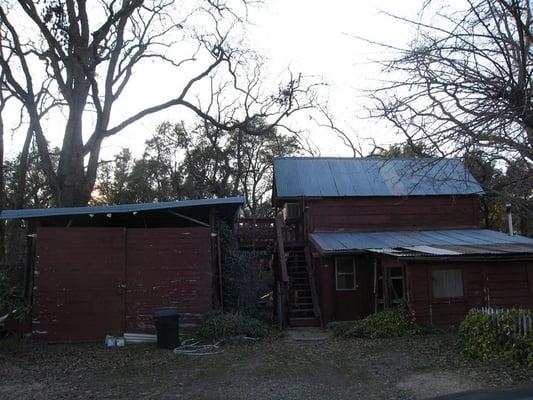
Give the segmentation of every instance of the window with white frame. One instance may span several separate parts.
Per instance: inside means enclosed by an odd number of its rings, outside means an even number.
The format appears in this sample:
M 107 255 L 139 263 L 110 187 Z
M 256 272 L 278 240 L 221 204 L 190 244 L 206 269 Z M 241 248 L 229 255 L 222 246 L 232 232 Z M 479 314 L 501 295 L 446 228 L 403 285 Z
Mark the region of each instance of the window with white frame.
M 336 290 L 342 291 L 343 290 L 355 290 L 357 287 L 356 283 L 355 262 L 355 258 L 350 256 L 340 256 L 335 258 L 336 286 Z
M 458 269 L 445 269 L 441 270 L 432 270 L 432 284 L 433 298 L 458 298 L 463 297 L 463 281 L 462 270 Z

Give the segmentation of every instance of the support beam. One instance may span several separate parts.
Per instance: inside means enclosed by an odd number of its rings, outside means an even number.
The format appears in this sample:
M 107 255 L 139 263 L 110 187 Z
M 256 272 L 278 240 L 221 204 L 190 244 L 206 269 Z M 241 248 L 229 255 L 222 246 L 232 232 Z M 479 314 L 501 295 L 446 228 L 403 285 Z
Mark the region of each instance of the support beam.
M 182 214 L 171 210 L 167 210 L 165 211 L 173 215 L 187 220 L 198 224 L 205 227 L 209 227 L 210 226 L 209 224 L 199 220 Z

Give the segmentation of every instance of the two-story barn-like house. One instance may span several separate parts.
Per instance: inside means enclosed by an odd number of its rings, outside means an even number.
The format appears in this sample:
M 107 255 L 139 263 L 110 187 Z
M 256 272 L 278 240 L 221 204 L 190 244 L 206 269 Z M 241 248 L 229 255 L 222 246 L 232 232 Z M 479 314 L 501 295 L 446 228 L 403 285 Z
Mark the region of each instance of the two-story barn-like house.
M 330 321 L 360 318 L 395 303 L 409 301 L 419 323 L 445 325 L 458 323 L 470 308 L 482 306 L 533 307 L 533 239 L 479 228 L 479 198 L 483 190 L 460 160 L 352 158 L 280 158 L 274 160 L 274 179 L 273 202 L 277 213 L 276 224 L 279 267 L 276 272 L 278 287 L 278 310 L 288 325 L 323 325 Z

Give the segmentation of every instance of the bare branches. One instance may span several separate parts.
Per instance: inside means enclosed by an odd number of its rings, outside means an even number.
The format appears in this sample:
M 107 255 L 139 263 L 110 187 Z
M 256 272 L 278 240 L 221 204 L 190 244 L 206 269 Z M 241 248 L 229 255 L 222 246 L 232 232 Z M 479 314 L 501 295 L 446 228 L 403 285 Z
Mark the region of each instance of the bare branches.
M 442 156 L 475 152 L 522 158 L 531 167 L 533 163 L 533 84 L 532 77 L 533 69 L 532 28 L 531 5 L 529 0 L 469 0 L 467 9 L 441 15 L 436 13 L 437 22 L 415 21 L 397 17 L 417 28 L 418 35 L 409 49 L 401 51 L 400 55 L 384 65 L 394 79 L 370 95 L 377 102 L 372 115 L 388 119 L 411 143 L 429 145 L 434 153 Z
M 23 105 L 34 135 L 48 182 L 55 195 L 57 205 L 84 205 L 89 200 L 96 176 L 101 145 L 105 138 L 116 134 L 145 117 L 175 106 L 191 111 L 220 130 L 229 131 L 239 130 L 254 135 L 261 135 L 298 111 L 312 108 L 316 102 L 314 92 L 317 87 L 298 74 L 290 75 L 277 94 L 269 94 L 261 84 L 261 62 L 259 57 L 242 45 L 243 28 L 248 9 L 256 1 L 194 0 L 179 3 L 174 0 L 103 0 L 96 2 L 81 0 L 34 1 L 21 0 L 11 8 L 0 6 L 0 66 L 5 73 L 6 87 Z M 171 82 L 176 76 L 184 85 L 167 99 L 150 106 L 143 105 L 121 120 L 113 112 L 133 80 L 136 70 L 147 61 L 156 61 L 173 69 L 176 73 L 167 77 Z M 65 115 L 63 142 L 57 168 L 52 166 L 42 114 L 60 106 Z M 89 127 L 84 116 L 88 111 L 94 114 L 94 123 Z M 257 130 L 260 125 L 253 123 L 259 119 L 267 121 L 268 125 Z M 188 69 L 189 78 L 185 75 L 183 65 L 196 66 Z M 13 24 L 15 17 L 24 23 Z M 206 92 L 211 96 L 206 103 Z

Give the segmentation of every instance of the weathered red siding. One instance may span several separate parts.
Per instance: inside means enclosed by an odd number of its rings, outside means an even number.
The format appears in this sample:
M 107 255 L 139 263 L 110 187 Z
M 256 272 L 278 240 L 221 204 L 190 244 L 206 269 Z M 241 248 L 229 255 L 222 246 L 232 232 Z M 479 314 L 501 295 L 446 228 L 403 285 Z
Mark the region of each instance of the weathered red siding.
M 95 228 L 91 229 L 79 228 L 42 228 L 37 231 L 38 238 L 37 242 L 34 278 L 32 328 L 37 338 L 52 342 L 63 341 L 86 341 L 103 340 L 106 334 L 118 335 L 124 332 L 124 308 L 123 293 L 119 285 L 125 282 L 125 228 Z
M 426 197 L 389 197 L 367 198 L 328 198 L 313 200 L 306 200 L 306 223 L 308 232 L 320 230 L 324 231 L 347 230 L 371 230 L 437 228 L 451 227 L 456 228 L 479 227 L 479 200 L 477 196 L 428 196 Z
M 33 298 L 33 329 L 36 337 L 50 342 L 79 341 L 101 341 L 106 334 L 121 335 L 125 332 L 140 333 L 154 333 L 153 314 L 157 307 L 177 307 L 183 328 L 197 323 L 201 317 L 213 307 L 212 294 L 213 274 L 211 268 L 210 228 L 184 228 L 125 229 L 121 228 L 42 228 L 38 230 Z
M 126 305 L 126 331 L 133 333 L 154 333 L 153 315 L 156 308 L 163 307 L 176 307 L 180 315 L 180 326 L 185 328 L 198 323 L 204 314 L 212 310 L 212 279 L 210 245 L 210 230 L 206 228 L 157 228 L 153 229 L 131 229 L 127 231 L 127 282 Z
M 532 288 L 531 284 L 533 275 L 533 262 L 517 261 L 488 261 L 482 262 L 414 262 L 407 264 L 406 271 L 407 276 L 408 298 L 414 310 L 417 320 L 422 324 L 450 325 L 459 323 L 465 316 L 469 309 L 482 306 L 501 307 L 518 307 L 533 308 Z M 443 269 L 459 268 L 463 273 L 463 284 L 464 298 L 446 300 L 433 298 L 432 291 L 431 271 L 438 268 Z

